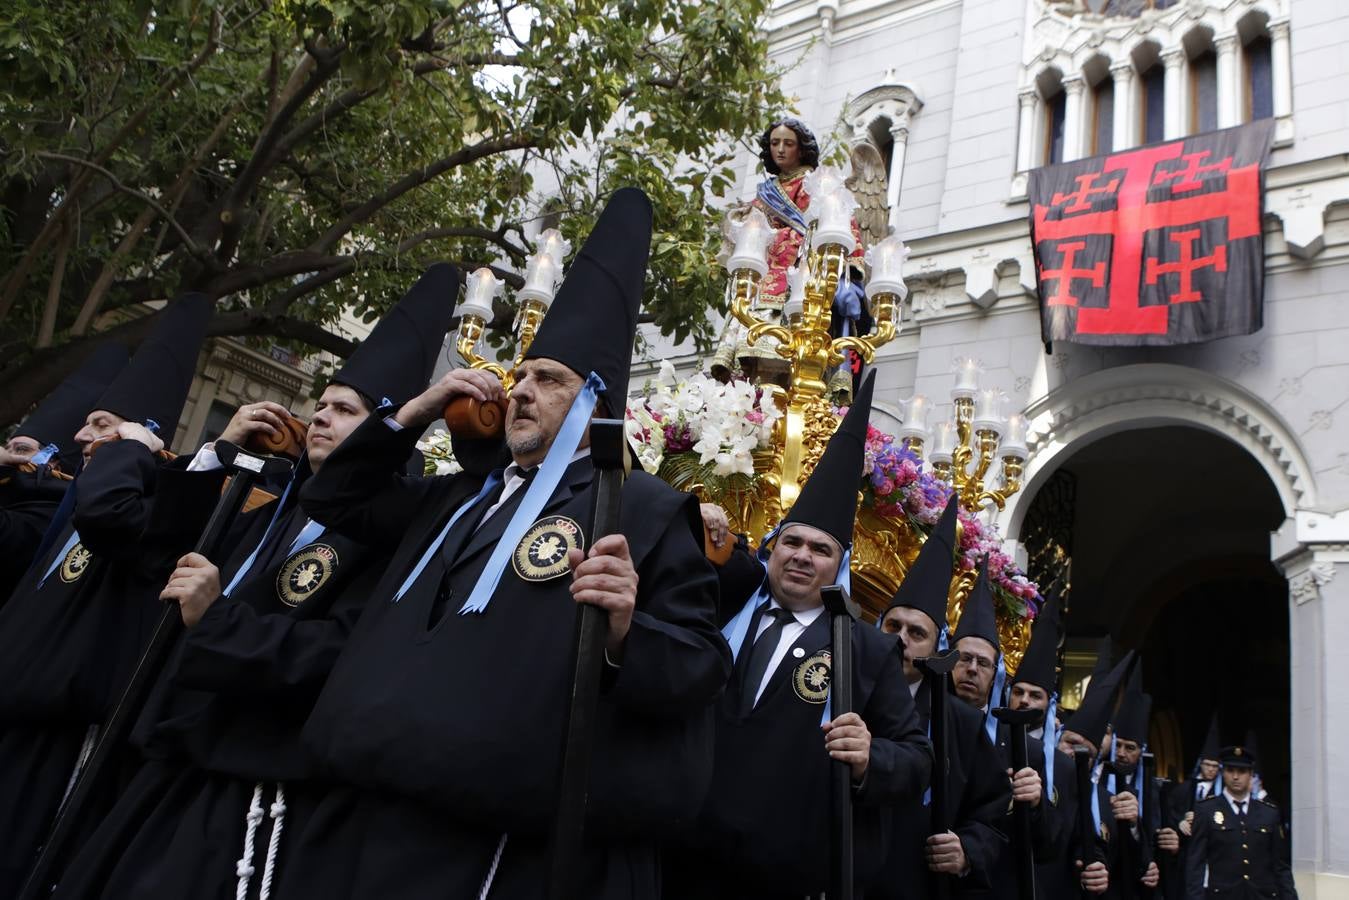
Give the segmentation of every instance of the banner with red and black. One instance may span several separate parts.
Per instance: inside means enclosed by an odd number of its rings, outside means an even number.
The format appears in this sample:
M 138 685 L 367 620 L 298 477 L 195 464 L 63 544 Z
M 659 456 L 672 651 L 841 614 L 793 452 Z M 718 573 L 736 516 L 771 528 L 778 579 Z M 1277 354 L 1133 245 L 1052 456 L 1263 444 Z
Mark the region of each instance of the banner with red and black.
M 1262 326 L 1264 265 L 1263 231 L 1263 174 L 1273 137 L 1272 119 L 1251 124 L 1030 171 L 1028 190 L 1044 340 L 1120 346 L 1158 346 L 1194 343 L 1255 332 Z

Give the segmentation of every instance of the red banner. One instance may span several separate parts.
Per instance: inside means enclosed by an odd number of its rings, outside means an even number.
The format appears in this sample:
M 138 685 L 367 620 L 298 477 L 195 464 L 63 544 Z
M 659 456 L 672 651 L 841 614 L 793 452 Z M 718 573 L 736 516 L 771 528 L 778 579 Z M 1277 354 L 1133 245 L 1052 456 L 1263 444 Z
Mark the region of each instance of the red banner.
M 1257 331 L 1262 323 L 1264 256 L 1262 225 L 1263 201 L 1262 173 L 1272 142 L 1273 120 L 1266 121 L 1031 171 L 1028 190 L 1045 344 L 1058 340 L 1097 345 L 1152 346 L 1194 343 Z

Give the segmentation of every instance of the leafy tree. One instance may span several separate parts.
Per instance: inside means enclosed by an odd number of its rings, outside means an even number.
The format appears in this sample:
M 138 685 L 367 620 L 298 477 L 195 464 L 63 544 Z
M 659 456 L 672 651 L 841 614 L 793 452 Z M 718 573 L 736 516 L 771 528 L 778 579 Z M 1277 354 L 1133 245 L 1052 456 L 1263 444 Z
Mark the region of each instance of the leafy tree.
M 212 334 L 248 336 L 346 355 L 353 347 L 333 329 L 343 306 L 373 320 L 432 259 L 453 259 L 466 270 L 493 263 L 512 288 L 531 248 L 526 226 L 540 215 L 555 215 L 576 246 L 606 195 L 621 184 L 639 184 L 652 196 L 658 218 L 646 312 L 665 334 L 708 341 L 703 311 L 723 302 L 714 260 L 716 200 L 732 185 L 731 150 L 783 102 L 757 26 L 768 0 L 252 0 L 103 0 L 10 0 L 0 17 L 0 373 L 8 389 L 0 399 L 0 422 L 14 421 L 74 366 L 95 340 L 137 340 L 151 319 L 116 314 L 193 289 L 216 298 Z M 503 300 L 493 324 L 498 337 L 508 330 L 514 310 Z

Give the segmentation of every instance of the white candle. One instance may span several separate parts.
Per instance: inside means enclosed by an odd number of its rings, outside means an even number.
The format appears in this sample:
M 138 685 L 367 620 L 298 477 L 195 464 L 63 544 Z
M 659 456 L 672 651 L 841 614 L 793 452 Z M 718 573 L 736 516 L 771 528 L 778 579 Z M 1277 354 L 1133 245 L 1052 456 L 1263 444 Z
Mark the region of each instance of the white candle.
M 917 394 L 905 403 L 905 416 L 900 434 L 901 438 L 916 438 L 926 441 L 929 435 L 927 419 L 931 408 L 925 395 Z
M 1005 457 L 1015 457 L 1024 459 L 1027 455 L 1027 446 L 1028 420 L 1022 414 L 1016 414 L 1009 417 L 1004 438 L 1001 445 L 1001 455 Z
M 503 282 L 497 278 L 490 268 L 482 267 L 473 272 L 467 279 L 467 287 L 464 301 L 460 305 L 458 311 L 460 317 L 471 316 L 490 322 L 493 316 L 493 300 L 499 293 Z
M 978 393 L 980 368 L 977 362 L 971 358 L 961 358 L 955 362 L 955 381 L 951 391 L 952 399 L 972 398 Z
M 557 277 L 560 272 L 560 266 L 549 253 L 540 252 L 529 258 L 525 275 L 525 283 L 517 295 L 521 301 L 532 300 L 538 301 L 546 307 L 550 305 L 554 296 Z
M 1002 414 L 1003 402 L 1003 393 L 996 389 L 988 389 L 979 392 L 972 423 L 975 431 L 991 431 L 1000 435 L 1007 421 Z
M 930 458 L 934 462 L 950 462 L 957 442 L 957 429 L 954 423 L 945 420 L 936 426 L 934 440 Z
M 852 214 L 858 205 L 852 193 L 845 185 L 844 175 L 836 169 L 827 166 L 818 168 L 805 178 L 803 185 L 811 200 L 806 211 L 806 218 L 817 222 L 811 245 L 815 251 L 828 244 L 842 245 L 848 254 L 857 246 L 852 230 Z
M 730 271 L 747 270 L 755 272 L 762 276 L 767 273 L 767 249 L 774 233 L 762 211 L 754 207 L 734 229 L 735 239 L 735 248 L 726 266 Z
M 910 250 L 897 235 L 891 235 L 866 250 L 865 259 L 870 268 L 870 278 L 866 287 L 867 299 L 873 299 L 880 294 L 895 294 L 903 301 L 908 292 L 903 280 L 903 268 Z
M 547 229 L 539 235 L 537 243 L 539 253 L 547 255 L 552 258 L 557 268 L 561 269 L 565 261 L 566 255 L 571 251 L 571 246 L 558 229 Z

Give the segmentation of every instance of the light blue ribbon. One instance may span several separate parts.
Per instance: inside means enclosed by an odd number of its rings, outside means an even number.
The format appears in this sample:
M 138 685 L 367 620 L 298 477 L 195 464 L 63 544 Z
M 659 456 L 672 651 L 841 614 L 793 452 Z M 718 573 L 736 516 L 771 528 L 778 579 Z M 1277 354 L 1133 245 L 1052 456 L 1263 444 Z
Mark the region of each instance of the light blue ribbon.
M 517 545 L 542 511 L 560 482 L 585 433 L 593 413 L 598 395 L 606 386 L 601 377 L 592 371 L 576 396 L 549 451 L 502 535 L 497 542 L 468 598 L 459 611 L 460 615 L 484 612 Z M 592 545 L 597 536 L 590 535 Z
M 1097 835 L 1101 835 L 1101 815 L 1099 803 L 1099 791 L 1096 784 L 1093 784 L 1091 805 L 1093 819 Z M 1106 788 L 1107 794 L 1113 797 L 1116 792 L 1115 775 L 1112 770 L 1106 777 Z M 1112 735 L 1110 760 L 1113 765 L 1116 759 L 1116 749 L 1117 735 Z
M 266 545 L 279 518 L 285 506 L 286 501 L 292 489 L 293 481 L 288 482 L 276 506 L 262 537 L 250 554 L 243 562 L 223 591 L 222 596 L 229 597 L 251 568 L 262 549 Z
M 991 690 L 988 702 L 988 710 L 986 714 L 985 729 L 992 743 L 997 746 L 997 718 L 991 713 L 994 708 L 1002 705 L 1002 695 L 1007 675 L 1005 665 L 1004 655 L 999 651 L 995 677 Z
M 416 565 L 399 588 L 392 600 L 393 603 L 397 603 L 422 573 L 432 557 L 436 554 L 443 543 L 449 531 L 460 518 L 501 483 L 502 470 L 497 470 L 491 474 L 475 497 L 460 506 L 426 550 Z
M 52 573 L 62 562 L 73 547 L 79 542 L 80 538 L 79 534 L 77 530 L 73 530 L 71 535 L 62 547 L 57 553 L 40 581 L 38 587 L 41 588 Z
M 43 447 L 30 458 L 29 462 L 35 466 L 41 466 L 46 464 L 55 456 L 59 453 L 59 447 L 53 443 L 49 443 Z
M 1057 709 L 1058 692 L 1056 691 L 1051 694 L 1042 730 L 1042 739 L 1044 758 L 1044 774 L 1045 782 L 1044 786 L 1048 797 L 1053 798 L 1055 756 L 1057 745 L 1057 728 L 1055 724 Z

